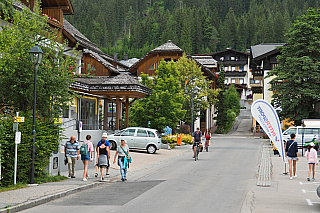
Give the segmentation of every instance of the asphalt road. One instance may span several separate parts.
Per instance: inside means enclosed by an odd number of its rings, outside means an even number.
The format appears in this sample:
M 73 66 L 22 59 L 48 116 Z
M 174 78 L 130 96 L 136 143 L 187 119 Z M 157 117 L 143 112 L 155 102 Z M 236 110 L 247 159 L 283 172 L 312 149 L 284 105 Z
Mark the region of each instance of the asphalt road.
M 240 212 L 241 208 L 249 190 L 256 184 L 256 177 L 258 170 L 258 159 L 260 155 L 263 140 L 230 135 L 213 138 L 209 151 L 200 153 L 199 160 L 195 162 L 192 157 L 191 146 L 178 147 L 181 149 L 188 149 L 189 151 L 177 157 L 134 172 L 129 172 L 127 182 L 122 182 L 115 180 L 114 182 L 62 198 L 34 208 L 29 209 L 23 212 L 44 212 L 48 213 L 59 212 L 87 212 L 128 212 L 132 213 L 149 212 L 221 212 L 225 213 L 230 212 Z

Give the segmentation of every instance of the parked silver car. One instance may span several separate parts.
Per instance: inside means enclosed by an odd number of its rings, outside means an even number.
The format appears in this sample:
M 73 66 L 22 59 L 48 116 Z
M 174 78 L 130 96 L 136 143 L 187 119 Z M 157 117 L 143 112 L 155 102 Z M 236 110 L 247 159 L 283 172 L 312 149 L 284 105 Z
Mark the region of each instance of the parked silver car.
M 116 149 L 116 148 L 120 143 L 121 138 L 123 138 L 127 141 L 127 145 L 128 145 L 130 149 L 146 149 L 148 153 L 152 154 L 154 153 L 161 148 L 161 137 L 157 130 L 148 128 L 136 127 L 130 127 L 125 129 L 124 129 L 114 134 L 108 135 L 108 140 L 110 144 L 110 149 Z

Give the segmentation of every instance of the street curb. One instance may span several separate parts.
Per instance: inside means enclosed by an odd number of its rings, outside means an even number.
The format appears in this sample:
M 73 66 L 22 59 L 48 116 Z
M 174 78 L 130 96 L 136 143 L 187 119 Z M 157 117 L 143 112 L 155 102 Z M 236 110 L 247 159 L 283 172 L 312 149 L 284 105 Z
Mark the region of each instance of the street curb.
M 65 196 L 69 195 L 95 187 L 103 184 L 111 182 L 109 181 L 105 182 L 96 182 L 82 186 L 67 190 L 68 191 L 61 192 L 43 197 L 33 200 L 29 201 L 10 207 L 2 209 L 0 209 L 0 213 L 8 213 L 8 212 L 12 213 L 17 212 L 31 208 L 36 206 L 41 205 L 59 198 L 65 197 Z

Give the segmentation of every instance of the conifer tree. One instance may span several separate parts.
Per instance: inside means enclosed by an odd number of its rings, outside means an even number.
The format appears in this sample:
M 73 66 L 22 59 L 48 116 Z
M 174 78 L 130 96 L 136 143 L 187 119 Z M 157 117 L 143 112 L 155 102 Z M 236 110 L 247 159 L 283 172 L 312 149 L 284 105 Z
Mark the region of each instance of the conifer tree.
M 299 17 L 291 27 L 287 35 L 289 43 L 281 48 L 281 54 L 278 58 L 279 66 L 269 72 L 267 77 L 274 77 L 271 81 L 271 90 L 275 91 L 272 102 L 276 108 L 280 109 L 279 114 L 282 119 L 288 118 L 296 124 L 294 125 L 300 125 L 302 119 L 311 118 L 318 118 L 319 116 L 315 114 L 315 111 L 313 106 L 315 102 L 319 97 L 320 91 L 320 36 L 320 10 L 317 10 L 310 8 L 306 14 Z

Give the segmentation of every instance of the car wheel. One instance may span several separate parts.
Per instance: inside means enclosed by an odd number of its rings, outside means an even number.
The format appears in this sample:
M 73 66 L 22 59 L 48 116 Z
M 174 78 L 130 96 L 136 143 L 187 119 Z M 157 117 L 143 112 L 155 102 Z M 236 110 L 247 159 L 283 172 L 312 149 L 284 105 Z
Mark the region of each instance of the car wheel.
M 116 143 L 112 141 L 109 143 L 109 146 L 110 150 L 114 150 L 118 147 L 116 147 Z
M 147 148 L 147 152 L 150 154 L 154 154 L 156 151 L 157 150 L 155 146 L 153 145 L 148 145 Z

